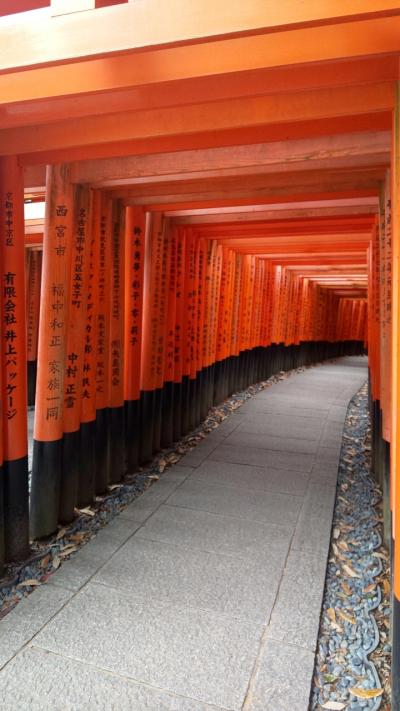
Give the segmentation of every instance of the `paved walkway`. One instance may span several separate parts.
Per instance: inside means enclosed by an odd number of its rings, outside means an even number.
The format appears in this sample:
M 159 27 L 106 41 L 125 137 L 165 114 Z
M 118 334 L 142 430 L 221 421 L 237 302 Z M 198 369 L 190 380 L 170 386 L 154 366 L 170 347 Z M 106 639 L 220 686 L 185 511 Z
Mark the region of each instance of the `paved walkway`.
M 349 400 L 366 379 L 366 358 L 352 357 L 297 374 L 259 394 L 245 404 L 120 515 L 70 561 L 65 563 L 46 585 L 34 592 L 0 623 L 0 695 L 2 711 L 222 711 L 307 711 L 329 542 L 342 429 Z

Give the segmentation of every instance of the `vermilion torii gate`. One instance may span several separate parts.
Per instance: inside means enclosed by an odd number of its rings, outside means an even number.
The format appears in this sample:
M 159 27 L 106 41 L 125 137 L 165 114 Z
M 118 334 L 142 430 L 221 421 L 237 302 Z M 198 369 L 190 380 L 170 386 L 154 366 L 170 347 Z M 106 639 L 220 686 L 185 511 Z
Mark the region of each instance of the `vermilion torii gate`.
M 18 6 L 5 2 L 0 26 L 0 121 L 2 418 L 1 439 L 1 562 L 24 558 L 28 553 L 30 533 L 38 538 L 53 533 L 59 522 L 72 520 L 76 506 L 90 504 L 96 494 L 195 426 L 210 406 L 234 390 L 280 369 L 368 346 L 374 431 L 374 467 L 385 491 L 387 539 L 393 539 L 394 579 L 393 632 L 395 670 L 400 665 L 400 493 L 398 434 L 398 294 L 399 100 L 400 10 L 394 1 L 351 0 L 338 8 L 338 2 L 276 3 L 254 0 L 216 4 L 206 0 L 184 4 L 179 0 L 163 3 L 21 0 Z M 34 455 L 29 516 L 26 414 L 27 397 L 26 360 L 31 378 L 37 369 Z M 47 202 L 44 224 L 23 224 L 24 199 Z M 43 250 L 40 305 L 33 271 L 39 268 L 29 249 Z M 400 709 L 399 675 L 394 675 L 394 709 Z M 26 283 L 30 286 L 26 318 Z

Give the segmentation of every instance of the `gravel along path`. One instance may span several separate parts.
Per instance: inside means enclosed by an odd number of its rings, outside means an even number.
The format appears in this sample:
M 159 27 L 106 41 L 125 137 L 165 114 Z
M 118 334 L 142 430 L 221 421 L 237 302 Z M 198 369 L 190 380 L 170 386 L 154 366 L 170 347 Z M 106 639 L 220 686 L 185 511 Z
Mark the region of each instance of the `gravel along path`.
M 345 424 L 341 454 L 330 552 L 316 660 L 313 690 L 311 696 L 310 711 L 390 711 L 390 676 L 391 650 L 389 638 L 390 603 L 389 563 L 387 550 L 382 546 L 383 522 L 381 492 L 371 473 L 370 429 L 367 385 L 364 385 L 350 403 Z
M 271 377 L 267 380 L 251 386 L 244 391 L 236 393 L 217 407 L 211 409 L 207 417 L 198 428 L 173 445 L 172 449 L 164 450 L 146 467 L 126 476 L 122 483 L 109 486 L 107 495 L 96 497 L 94 504 L 77 512 L 77 517 L 71 525 L 59 528 L 58 532 L 46 540 L 31 542 L 32 558 L 17 566 L 9 566 L 6 579 L 0 580 L 0 620 L 12 610 L 22 598 L 32 593 L 37 587 L 46 583 L 54 572 L 71 558 L 110 521 L 161 477 L 163 473 L 189 451 L 198 444 L 246 401 L 258 392 L 292 375 L 317 366 L 311 365 L 280 373 Z

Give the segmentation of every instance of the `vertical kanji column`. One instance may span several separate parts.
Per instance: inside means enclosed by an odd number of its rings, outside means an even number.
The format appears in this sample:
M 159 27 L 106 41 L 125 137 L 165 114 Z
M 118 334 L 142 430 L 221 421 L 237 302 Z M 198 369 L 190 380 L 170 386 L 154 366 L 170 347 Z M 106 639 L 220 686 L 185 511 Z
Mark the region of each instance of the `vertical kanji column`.
M 86 200 L 87 214 L 86 235 L 88 255 L 87 270 L 87 291 L 86 298 L 83 302 L 84 335 L 83 346 L 83 364 L 81 384 L 81 394 L 82 400 L 80 430 L 80 474 L 78 494 L 78 505 L 82 506 L 92 502 L 96 492 L 96 362 L 97 324 L 97 306 L 96 291 L 98 282 L 99 270 L 98 250 L 96 249 L 98 218 L 97 212 L 95 222 L 93 211 L 93 191 L 89 190 Z
M 59 519 L 63 522 L 69 522 L 73 520 L 78 499 L 79 479 L 83 473 L 80 460 L 80 429 L 82 398 L 83 355 L 84 341 L 85 312 L 88 284 L 89 243 L 88 236 L 88 221 L 90 217 L 90 189 L 86 186 L 77 185 L 74 190 L 74 199 L 71 241 L 70 268 L 67 315 L 66 346 L 64 365 L 63 400 L 63 461 L 60 485 L 60 498 Z
M 4 536 L 5 560 L 10 561 L 20 559 L 27 554 L 29 543 L 27 424 L 26 326 L 25 317 L 25 257 L 23 181 L 22 171 L 15 156 L 0 158 L 0 272 L 2 305 L 1 312 L 2 320 L 1 337 L 2 388 L 1 395 L 3 406 L 3 473 L 1 481 L 4 511 Z
M 140 381 L 141 385 L 141 437 L 140 458 L 143 462 L 151 460 L 154 449 L 154 442 L 158 437 L 159 428 L 157 424 L 161 417 L 160 407 L 161 403 L 161 393 L 156 392 L 157 384 L 157 344 L 159 333 L 160 282 L 163 246 L 163 216 L 159 213 L 150 213 L 146 224 L 143 298 L 143 326 Z
M 28 405 L 33 406 L 35 402 L 36 376 L 37 364 L 38 330 L 40 307 L 41 272 L 42 256 L 42 251 L 35 248 L 28 250 L 29 254 L 28 263 L 28 272 L 26 281 L 27 285 L 26 311 L 27 325 L 27 356 L 28 378 Z
M 176 274 L 175 297 L 175 318 L 173 339 L 174 341 L 174 406 L 173 429 L 173 438 L 176 442 L 180 439 L 182 431 L 182 384 L 183 362 L 183 351 L 182 353 L 183 341 L 184 307 L 184 276 L 185 254 L 185 239 L 182 230 L 175 229 L 176 247 Z
M 182 401 L 182 430 L 185 435 L 190 429 L 192 419 L 191 412 L 192 403 L 195 392 L 195 384 L 191 376 L 191 360 L 193 352 L 193 343 L 194 303 L 195 275 L 195 265 L 196 259 L 195 242 L 193 234 L 188 228 L 185 232 L 185 266 L 184 270 L 185 274 L 184 283 L 184 315 L 183 346 L 182 350 L 183 358 Z
M 164 351 L 164 372 L 163 395 L 162 429 L 161 436 L 161 447 L 168 447 L 174 439 L 173 431 L 174 413 L 174 359 L 175 337 L 176 301 L 176 273 L 177 267 L 176 263 L 177 251 L 177 233 L 175 229 L 170 229 L 168 235 L 168 246 L 169 250 L 168 271 L 166 275 L 166 290 L 165 294 L 166 304 L 166 321 Z
M 46 182 L 46 208 L 43 250 L 41 301 L 38 352 L 38 361 L 31 499 L 31 529 L 34 537 L 42 537 L 50 534 L 56 530 L 59 516 L 59 499 L 63 454 L 63 425 L 64 371 L 68 315 L 68 308 L 73 216 L 73 190 L 70 182 L 68 165 L 48 166 Z
M 142 334 L 143 289 L 144 271 L 144 252 L 146 215 L 143 208 L 126 207 L 125 220 L 125 352 L 124 365 L 125 371 L 124 384 L 126 452 L 128 472 L 134 472 L 139 463 L 140 425 L 140 374 Z
M 110 331 L 110 297 L 109 297 L 111 278 L 110 270 L 111 254 L 112 206 L 111 199 L 105 194 L 99 195 L 96 191 L 93 203 L 94 229 L 97 236 L 95 246 L 98 253 L 98 280 L 96 285 L 97 321 L 95 350 L 96 386 L 96 493 L 100 494 L 105 492 L 109 480 L 110 464 L 110 427 L 108 406 L 110 385 L 109 370 L 110 355 L 109 351 Z
M 164 405 L 166 395 L 164 388 L 165 351 L 167 324 L 168 292 L 167 280 L 169 275 L 170 255 L 169 232 L 169 222 L 168 218 L 163 218 L 161 236 L 162 240 L 161 261 L 158 273 L 159 294 L 158 301 L 157 335 L 156 358 L 155 368 L 156 401 L 153 445 L 154 451 L 158 451 L 161 447 L 161 440 L 168 434 L 164 431 L 164 417 L 168 408 L 168 404 L 165 410 Z
M 125 456 L 124 415 L 124 291 L 124 223 L 125 213 L 124 208 L 119 201 L 114 201 L 112 213 L 111 281 L 110 337 L 110 362 L 109 366 L 110 382 L 109 398 L 110 418 L 110 482 L 115 483 L 121 480 L 125 472 Z

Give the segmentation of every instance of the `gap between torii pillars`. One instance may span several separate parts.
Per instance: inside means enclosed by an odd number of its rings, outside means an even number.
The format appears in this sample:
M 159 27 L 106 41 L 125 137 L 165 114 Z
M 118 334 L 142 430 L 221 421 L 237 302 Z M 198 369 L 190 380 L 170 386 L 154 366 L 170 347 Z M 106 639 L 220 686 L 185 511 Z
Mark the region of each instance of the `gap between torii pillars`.
M 23 175 L 16 156 L 0 158 L 0 263 L 1 297 L 0 311 L 1 317 L 1 369 L 0 384 L 2 383 L 1 397 L 3 401 L 2 426 L 3 471 L 0 480 L 0 542 L 0 575 L 2 566 L 1 551 L 3 544 L 5 561 L 21 560 L 27 555 L 29 547 L 28 468 L 27 445 L 27 402 L 25 280 L 24 200 Z

